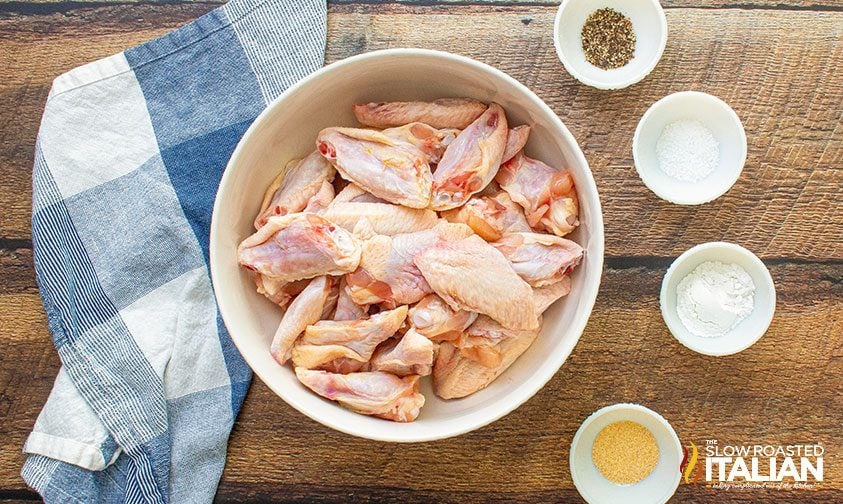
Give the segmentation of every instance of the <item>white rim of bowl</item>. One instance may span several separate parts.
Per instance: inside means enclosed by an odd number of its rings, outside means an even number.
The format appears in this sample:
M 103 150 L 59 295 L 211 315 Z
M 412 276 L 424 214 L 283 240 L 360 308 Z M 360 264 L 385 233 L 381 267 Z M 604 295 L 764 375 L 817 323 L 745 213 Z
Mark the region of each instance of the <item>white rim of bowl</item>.
M 585 182 L 595 194 L 599 194 L 590 167 L 578 142 L 554 111 L 531 90 L 516 79 L 492 66 L 467 57 L 442 51 L 414 48 L 396 48 L 373 51 L 346 58 L 325 66 L 299 81 L 269 103 L 248 128 L 236 146 L 221 178 L 217 194 L 229 183 L 231 167 L 236 163 L 244 147 L 244 140 L 267 118 L 270 110 L 286 97 L 332 69 L 370 59 L 388 55 L 405 56 L 425 55 L 438 57 L 472 66 L 494 75 L 508 82 L 533 101 L 535 105 L 544 110 L 562 133 L 564 138 L 576 147 L 574 154 L 580 164 L 585 167 Z M 563 365 L 580 339 L 592 312 L 602 278 L 602 274 L 594 287 L 583 291 L 581 295 L 590 314 L 574 326 L 570 326 L 579 336 L 566 350 L 560 363 L 551 365 L 546 361 L 538 368 L 534 385 L 518 400 L 486 419 L 476 422 L 467 422 L 460 426 L 410 438 L 395 438 L 375 432 L 369 435 L 354 431 L 329 418 L 318 418 L 310 413 L 304 405 L 285 396 L 279 388 L 254 368 L 229 328 L 229 335 L 243 358 L 256 375 L 282 400 L 304 415 L 321 424 L 346 434 L 378 441 L 395 442 L 422 442 L 448 438 L 467 433 L 493 423 L 518 408 L 541 390 Z M 215 237 L 220 220 L 217 216 L 221 199 L 215 197 L 210 226 L 209 267 L 217 305 L 224 323 L 230 315 L 228 308 L 216 295 L 216 287 L 219 274 L 212 259 L 216 253 Z M 594 217 L 599 232 L 589 231 L 599 253 L 589 255 L 589 261 L 594 261 L 591 267 L 602 272 L 604 259 L 604 240 L 602 208 L 599 197 L 594 201 L 597 211 Z
M 752 252 L 744 247 L 733 243 L 720 241 L 699 244 L 687 250 L 674 260 L 664 275 L 660 291 L 660 311 L 664 322 L 673 337 L 685 347 L 699 354 L 716 357 L 736 354 L 750 347 L 760 340 L 770 327 L 775 314 L 776 304 L 775 285 L 772 276 L 763 261 Z M 668 295 L 667 285 L 676 268 L 680 264 L 699 252 L 711 248 L 731 249 L 745 255 L 765 273 L 765 279 L 772 287 L 773 293 L 771 310 L 767 319 L 758 334 L 739 347 L 721 352 L 712 352 L 696 347 L 688 340 L 684 338 L 684 333 L 675 327 L 669 320 L 666 300 Z
M 575 460 L 575 449 L 579 444 L 582 436 L 586 428 L 598 418 L 607 413 L 617 410 L 634 410 L 642 412 L 653 418 L 662 425 L 667 428 L 674 445 L 678 452 L 680 460 L 682 459 L 682 446 L 677 434 L 671 424 L 660 414 L 642 405 L 633 403 L 618 403 L 603 407 L 594 412 L 583 421 L 572 439 L 569 452 L 569 468 L 575 487 L 584 500 L 589 502 L 581 488 L 585 488 L 585 485 L 578 481 L 577 472 L 573 469 L 576 465 Z M 665 504 L 675 493 L 681 480 L 681 473 L 677 469 L 675 482 L 672 489 L 659 504 Z
M 660 198 L 671 203 L 682 205 L 701 205 L 712 201 L 723 195 L 731 189 L 742 173 L 746 162 L 748 150 L 747 139 L 743 123 L 735 111 L 724 101 L 718 97 L 705 92 L 695 91 L 682 91 L 667 95 L 652 104 L 642 116 L 637 125 L 633 138 L 632 145 L 634 165 L 639 178 L 651 192 Z M 644 125 L 657 108 L 669 105 L 671 101 L 679 99 L 687 96 L 698 96 L 707 99 L 720 108 L 726 111 L 734 123 L 738 125 L 742 150 L 742 154 L 739 165 L 728 185 L 720 192 L 712 196 L 708 195 L 697 199 L 692 196 L 678 197 L 669 197 L 659 192 L 649 183 L 639 160 L 638 148 L 640 140 L 640 134 Z
M 555 49 L 558 58 L 568 73 L 578 81 L 591 87 L 602 90 L 616 90 L 628 87 L 639 82 L 649 75 L 660 61 L 666 46 L 668 35 L 668 27 L 663 7 L 658 0 L 650 0 L 651 4 L 655 7 L 658 13 L 661 36 L 659 42 L 659 47 L 655 58 L 642 72 L 626 80 L 615 83 L 608 83 L 586 77 L 570 64 L 564 54 L 560 39 L 560 30 L 564 9 L 572 2 L 578 0 L 563 0 L 558 9 L 554 21 L 553 37 Z

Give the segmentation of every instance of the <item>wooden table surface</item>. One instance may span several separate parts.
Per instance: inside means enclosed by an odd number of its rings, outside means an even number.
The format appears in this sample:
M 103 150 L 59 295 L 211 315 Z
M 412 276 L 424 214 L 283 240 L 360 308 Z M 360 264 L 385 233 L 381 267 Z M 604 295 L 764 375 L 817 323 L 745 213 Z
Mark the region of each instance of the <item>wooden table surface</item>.
M 500 68 L 530 87 L 556 111 L 580 143 L 595 175 L 602 199 L 606 229 L 606 268 L 598 300 L 585 333 L 561 371 L 529 402 L 494 424 L 454 439 L 411 445 L 375 443 L 334 432 L 297 413 L 255 379 L 233 432 L 218 499 L 232 502 L 285 501 L 580 501 L 568 472 L 568 447 L 579 424 L 596 408 L 622 401 L 639 402 L 660 412 L 670 421 L 685 444 L 715 438 L 722 443 L 822 443 L 826 450 L 824 483 L 814 490 L 722 491 L 699 485 L 681 485 L 673 502 L 736 501 L 843 502 L 843 165 L 843 6 L 836 0 L 665 0 L 670 36 L 662 61 L 646 80 L 623 91 L 601 92 L 576 83 L 559 64 L 551 41 L 554 1 L 417 0 L 382 3 L 374 0 L 342 0 L 329 3 L 328 62 L 375 49 L 410 46 L 440 49 L 467 55 Z M 0 387 L 0 502 L 38 500 L 20 479 L 21 446 L 47 396 L 59 367 L 34 281 L 30 232 L 32 150 L 41 113 L 52 79 L 64 71 L 163 34 L 218 6 L 213 3 L 113 0 L 38 2 L 0 0 Z M 695 244 L 718 239 L 742 244 L 758 254 L 769 267 L 778 289 L 778 310 L 768 333 L 753 347 L 733 357 L 709 358 L 690 352 L 672 339 L 659 315 L 658 294 L 662 275 L 673 258 Z M 660 201 L 641 184 L 632 166 L 631 141 L 637 121 L 651 103 L 671 92 L 701 90 L 720 96 L 735 109 L 746 127 L 750 153 L 742 177 L 724 197 L 702 207 L 681 207 Z

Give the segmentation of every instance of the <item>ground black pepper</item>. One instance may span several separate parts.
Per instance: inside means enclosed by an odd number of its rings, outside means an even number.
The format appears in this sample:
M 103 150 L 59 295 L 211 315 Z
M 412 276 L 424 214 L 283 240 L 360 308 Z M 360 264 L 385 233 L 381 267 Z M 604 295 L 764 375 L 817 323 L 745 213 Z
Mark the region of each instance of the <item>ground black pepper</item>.
M 625 66 L 633 58 L 636 40 L 631 21 L 624 15 L 610 8 L 602 8 L 589 15 L 583 27 L 581 34 L 581 40 L 586 59 L 590 63 L 603 69 L 611 69 Z

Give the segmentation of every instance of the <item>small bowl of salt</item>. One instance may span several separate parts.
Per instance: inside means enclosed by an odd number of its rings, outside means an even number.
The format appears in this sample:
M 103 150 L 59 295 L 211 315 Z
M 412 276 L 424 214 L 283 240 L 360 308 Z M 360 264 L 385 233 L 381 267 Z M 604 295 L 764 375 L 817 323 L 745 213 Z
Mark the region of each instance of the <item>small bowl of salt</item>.
M 659 197 L 670 202 L 683 205 L 696 205 L 710 202 L 728 191 L 740 176 L 747 157 L 747 140 L 740 118 L 726 103 L 714 96 L 702 92 L 686 91 L 669 95 L 654 103 L 645 113 L 639 122 L 633 140 L 633 156 L 636 169 L 644 184 Z
M 688 348 L 702 354 L 713 356 L 731 355 L 746 349 L 759 340 L 767 330 L 775 313 L 776 297 L 774 282 L 764 263 L 750 251 L 738 245 L 725 242 L 709 242 L 692 247 L 677 258 L 668 269 L 662 282 L 660 297 L 661 312 L 668 329 L 678 341 Z

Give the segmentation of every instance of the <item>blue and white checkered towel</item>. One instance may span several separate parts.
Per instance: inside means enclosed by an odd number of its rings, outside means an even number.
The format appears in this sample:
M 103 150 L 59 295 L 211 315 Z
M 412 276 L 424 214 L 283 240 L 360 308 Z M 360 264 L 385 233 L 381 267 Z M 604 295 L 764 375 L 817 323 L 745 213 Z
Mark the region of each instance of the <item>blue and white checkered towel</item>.
M 57 77 L 47 102 L 36 146 L 32 231 L 37 279 L 55 344 L 63 364 L 51 394 L 23 450 L 28 455 L 21 475 L 49 502 L 211 502 L 224 465 L 228 436 L 252 376 L 227 334 L 216 307 L 207 270 L 209 222 L 219 178 L 238 140 L 265 105 L 296 81 L 323 65 L 326 33 L 326 0 L 233 0 L 226 5 L 161 38 Z

